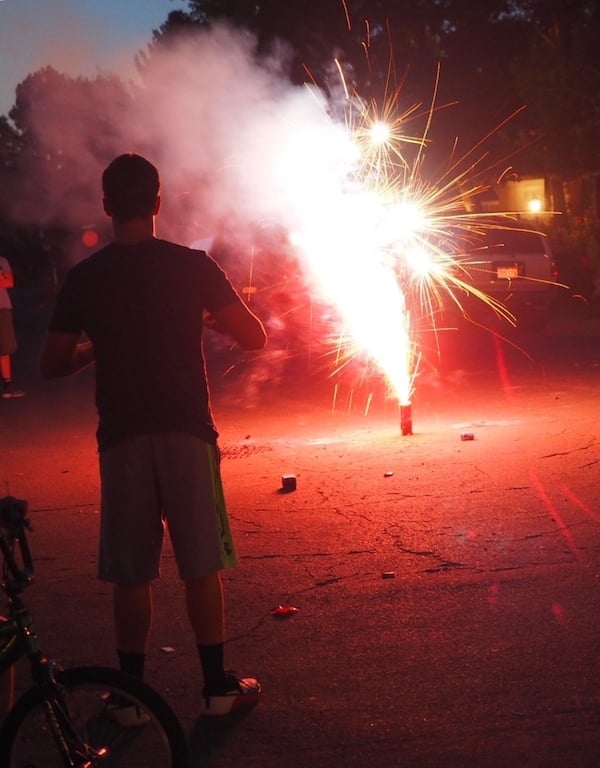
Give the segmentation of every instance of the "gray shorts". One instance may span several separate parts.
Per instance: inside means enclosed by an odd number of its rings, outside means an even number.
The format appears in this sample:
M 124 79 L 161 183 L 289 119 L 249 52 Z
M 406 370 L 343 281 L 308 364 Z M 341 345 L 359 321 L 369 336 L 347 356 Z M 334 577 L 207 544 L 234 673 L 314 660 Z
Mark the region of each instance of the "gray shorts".
M 17 349 L 17 344 L 14 329 L 12 311 L 10 308 L 0 308 L 0 356 L 13 355 Z
M 180 576 L 183 580 L 194 580 L 236 564 L 237 558 L 228 519 L 221 482 L 219 453 L 217 447 L 189 434 L 176 432 L 140 435 L 115 444 L 100 453 L 101 497 L 101 516 L 99 578 L 121 584 L 146 583 L 160 576 L 160 561 L 165 525 L 168 529 Z

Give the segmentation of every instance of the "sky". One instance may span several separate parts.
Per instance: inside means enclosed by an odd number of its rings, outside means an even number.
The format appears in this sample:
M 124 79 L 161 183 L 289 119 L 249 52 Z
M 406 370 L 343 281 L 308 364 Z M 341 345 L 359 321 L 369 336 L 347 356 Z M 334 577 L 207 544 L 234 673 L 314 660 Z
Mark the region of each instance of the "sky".
M 66 75 L 92 77 L 101 72 L 114 72 L 123 77 L 135 78 L 134 58 L 136 53 L 145 48 L 152 37 L 152 30 L 159 28 L 172 10 L 187 10 L 188 5 L 185 0 L 0 0 L 0 115 L 6 115 L 14 103 L 16 86 L 31 73 L 49 64 Z

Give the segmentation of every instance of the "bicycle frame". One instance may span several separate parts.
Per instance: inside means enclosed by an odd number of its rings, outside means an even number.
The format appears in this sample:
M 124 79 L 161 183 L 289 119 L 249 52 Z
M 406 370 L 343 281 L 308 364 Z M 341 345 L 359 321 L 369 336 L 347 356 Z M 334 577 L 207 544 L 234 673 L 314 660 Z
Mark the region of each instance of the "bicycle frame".
M 0 500 L 0 548 L 3 558 L 3 574 L 2 587 L 8 598 L 9 616 L 0 621 L 0 674 L 6 672 L 16 662 L 26 656 L 30 661 L 33 684 L 46 688 L 48 696 L 43 705 L 48 725 L 60 754 L 65 768 L 85 768 L 91 764 L 85 749 L 71 727 L 68 711 L 60 684 L 56 680 L 54 674 L 55 664 L 43 655 L 36 635 L 32 628 L 32 619 L 19 594 L 33 581 L 33 563 L 27 541 L 25 529 L 28 525 L 26 518 L 26 503 L 9 497 Z M 19 544 L 23 566 L 19 567 L 14 552 L 16 540 Z
M 41 672 L 48 663 L 44 658 L 40 648 L 36 634 L 31 630 L 32 620 L 30 614 L 21 601 L 17 596 L 11 596 L 9 600 L 9 617 L 0 621 L 0 674 L 4 673 L 15 663 L 25 656 L 31 660 L 33 676 L 36 681 L 41 677 Z
M 21 591 L 33 581 L 33 563 L 25 532 L 28 526 L 26 502 L 10 497 L 0 500 L 0 549 L 3 558 L 2 579 L 2 588 L 7 595 L 9 607 L 9 617 L 0 621 L 0 673 L 8 670 L 10 666 L 26 655 L 32 662 L 35 673 L 39 672 L 43 657 L 35 634 L 32 629 L 32 618 L 20 597 Z M 21 568 L 17 562 L 15 554 L 15 542 L 18 542 L 23 563 Z
M 29 655 L 30 648 L 26 647 L 18 627 L 17 622 L 14 618 L 9 618 L 0 620 L 0 675 L 7 671 L 11 666 L 25 655 Z

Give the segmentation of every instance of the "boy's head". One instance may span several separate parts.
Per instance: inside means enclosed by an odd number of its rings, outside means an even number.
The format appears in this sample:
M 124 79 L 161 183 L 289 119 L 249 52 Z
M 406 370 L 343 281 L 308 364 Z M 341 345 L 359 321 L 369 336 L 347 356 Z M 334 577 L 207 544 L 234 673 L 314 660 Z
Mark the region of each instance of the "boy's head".
M 102 179 L 102 184 L 104 199 L 104 207 L 107 214 L 120 221 L 127 221 L 139 218 L 146 218 L 157 213 L 159 202 L 160 181 L 157 169 L 147 160 L 141 156 L 133 153 L 127 153 L 116 157 L 103 172 Z

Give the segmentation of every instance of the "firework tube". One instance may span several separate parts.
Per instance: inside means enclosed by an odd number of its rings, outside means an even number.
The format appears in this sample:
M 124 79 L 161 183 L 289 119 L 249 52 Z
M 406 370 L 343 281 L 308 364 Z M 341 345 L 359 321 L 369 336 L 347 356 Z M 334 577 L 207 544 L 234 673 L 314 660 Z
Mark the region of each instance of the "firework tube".
M 409 402 L 408 404 L 400 405 L 400 423 L 401 433 L 403 436 L 412 435 L 412 416 L 411 405 Z

